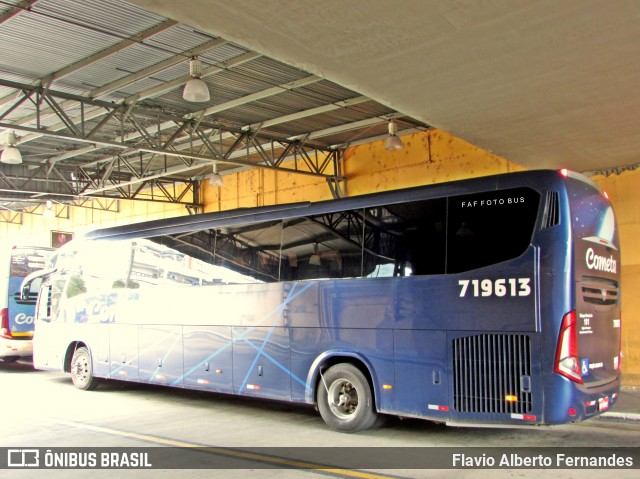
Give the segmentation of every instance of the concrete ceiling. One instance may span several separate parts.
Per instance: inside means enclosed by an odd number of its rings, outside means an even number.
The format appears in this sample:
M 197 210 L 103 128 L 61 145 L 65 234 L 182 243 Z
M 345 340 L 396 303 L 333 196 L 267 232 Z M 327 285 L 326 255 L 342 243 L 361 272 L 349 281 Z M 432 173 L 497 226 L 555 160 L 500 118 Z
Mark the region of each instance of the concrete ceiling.
M 632 0 L 607 2 L 585 0 L 577 2 L 514 0 L 475 1 L 469 0 L 405 0 L 397 3 L 386 0 L 351 1 L 337 0 L 191 0 L 182 3 L 171 0 L 132 0 L 137 5 L 317 75 L 369 97 L 397 111 L 447 131 L 474 144 L 530 168 L 565 167 L 584 172 L 638 164 L 640 147 L 640 2 Z
M 279 170 L 325 178 L 334 197 L 345 193 L 340 160 L 346 147 L 387 138 L 388 121 L 395 120 L 400 135 L 435 126 L 528 168 L 570 168 L 583 173 L 640 166 L 640 94 L 640 2 L 632 0 L 565 2 L 517 0 L 359 0 L 188 0 L 0 0 L 0 150 L 15 142 L 23 161 L 0 161 L 0 222 L 22 222 L 22 214 L 44 214 L 57 204 L 112 210 L 119 199 L 179 203 L 193 212 L 202 206 L 199 184 L 249 167 Z M 198 56 L 211 98 L 201 104 L 184 100 L 182 91 L 189 78 L 188 61 Z

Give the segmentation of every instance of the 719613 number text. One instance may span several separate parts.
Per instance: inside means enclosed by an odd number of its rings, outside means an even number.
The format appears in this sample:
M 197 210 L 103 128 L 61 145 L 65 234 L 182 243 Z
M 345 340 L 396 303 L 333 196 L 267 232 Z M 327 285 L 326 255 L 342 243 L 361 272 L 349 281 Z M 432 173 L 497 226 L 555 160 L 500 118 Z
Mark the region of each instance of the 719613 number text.
M 489 297 L 493 296 L 502 297 L 508 296 L 513 297 L 522 297 L 531 295 L 530 278 L 505 278 L 492 280 L 490 279 L 459 280 L 458 283 L 461 288 L 459 297 L 464 297 L 468 295 L 475 297 Z

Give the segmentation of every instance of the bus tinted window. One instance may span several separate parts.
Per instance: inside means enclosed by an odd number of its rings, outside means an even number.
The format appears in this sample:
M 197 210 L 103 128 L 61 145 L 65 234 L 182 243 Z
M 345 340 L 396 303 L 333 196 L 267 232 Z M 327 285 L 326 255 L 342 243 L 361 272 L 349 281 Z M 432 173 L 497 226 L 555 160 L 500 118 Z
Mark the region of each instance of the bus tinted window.
M 439 198 L 384 206 L 367 210 L 366 240 L 364 276 L 372 277 L 442 274 L 445 272 L 445 244 L 446 198 Z
M 337 278 L 390 277 L 456 273 L 486 266 L 514 258 L 523 253 L 530 243 L 538 210 L 539 194 L 528 188 L 516 189 L 445 198 L 438 198 L 284 219 L 267 222 L 253 223 L 154 238 L 154 242 L 167 246 L 187 257 L 221 268 L 214 279 L 199 280 L 199 284 L 269 282 Z
M 272 222 L 238 225 L 223 228 L 202 230 L 188 233 L 151 238 L 155 242 L 180 253 L 181 261 L 191 264 L 195 259 L 205 265 L 213 266 L 213 269 L 206 269 L 206 277 L 197 279 L 197 284 L 274 282 L 279 280 L 279 263 L 282 222 L 278 220 Z
M 447 238 L 447 273 L 458 273 L 494 264 L 514 258 L 522 254 L 530 244 L 537 215 L 540 197 L 538 193 L 528 188 L 518 188 L 516 189 L 504 190 L 453 197 L 449 199 Z
M 290 219 L 285 221 L 282 238 L 282 249 L 281 280 L 294 280 L 332 278 L 359 277 L 362 273 L 362 256 L 363 210 L 352 210 Z
M 514 189 L 445 198 L 429 199 L 271 221 L 227 226 L 153 238 L 145 245 L 140 240 L 130 253 L 120 256 L 129 258 L 133 254 L 133 266 L 117 284 L 129 288 L 150 284 L 177 283 L 195 285 L 289 281 L 330 278 L 389 277 L 458 273 L 498 263 L 521 255 L 530 243 L 538 210 L 539 194 L 528 188 Z

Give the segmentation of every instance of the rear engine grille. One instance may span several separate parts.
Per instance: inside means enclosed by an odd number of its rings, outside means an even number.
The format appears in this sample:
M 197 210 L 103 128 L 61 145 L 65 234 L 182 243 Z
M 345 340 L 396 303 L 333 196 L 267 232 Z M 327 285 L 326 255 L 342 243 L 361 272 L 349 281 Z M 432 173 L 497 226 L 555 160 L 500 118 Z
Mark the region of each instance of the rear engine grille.
M 580 283 L 583 301 L 587 303 L 603 306 L 607 306 L 616 305 L 618 302 L 618 284 L 616 281 L 608 280 L 603 278 L 583 277 L 582 283 Z
M 531 377 L 531 352 L 530 339 L 527 335 L 486 334 L 456 339 L 453 342 L 454 380 L 454 407 L 456 411 L 480 413 L 513 413 L 522 414 L 530 412 L 532 408 Z

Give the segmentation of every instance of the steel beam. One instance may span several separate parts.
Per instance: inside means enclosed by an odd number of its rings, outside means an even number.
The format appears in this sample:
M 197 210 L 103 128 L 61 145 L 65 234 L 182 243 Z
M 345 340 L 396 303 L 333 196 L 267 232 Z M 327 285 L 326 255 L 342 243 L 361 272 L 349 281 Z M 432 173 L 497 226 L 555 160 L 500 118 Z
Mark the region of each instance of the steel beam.
M 314 155 L 326 156 L 330 150 L 311 146 L 297 139 L 292 140 L 268 135 L 256 128 L 240 128 L 232 129 L 225 127 L 224 134 L 220 125 L 147 109 L 136 105 L 115 104 L 98 100 L 92 100 L 35 86 L 0 80 L 0 85 L 16 87 L 29 97 L 36 90 L 43 101 L 36 104 L 37 109 L 44 102 L 52 107 L 68 128 L 66 132 L 55 131 L 4 122 L 0 122 L 0 128 L 9 129 L 83 143 L 122 150 L 123 155 L 128 156 L 132 154 L 147 153 L 179 158 L 185 166 L 194 167 L 201 166 L 185 160 L 193 160 L 208 163 L 221 161 L 239 166 L 278 168 L 297 173 L 327 176 L 318 166 L 309 161 L 308 152 L 313 151 Z M 220 140 L 231 138 L 235 140 L 232 146 L 226 149 L 220 144 L 220 153 L 216 154 L 210 147 L 207 155 L 177 150 L 173 145 L 176 135 L 163 144 L 157 144 L 154 135 L 146 130 L 139 120 L 144 118 L 159 122 L 172 121 L 179 131 L 188 129 L 193 132 L 200 132 L 199 137 L 204 139 L 212 129 L 220 133 Z M 126 142 L 120 137 L 115 139 L 100 132 L 109 121 L 103 121 L 89 129 L 83 124 L 75 124 L 59 106 L 61 99 L 78 101 L 85 105 L 102 109 L 107 118 L 119 119 L 118 127 L 138 131 L 141 137 L 145 138 L 147 145 L 140 146 L 138 142 Z M 258 152 L 264 149 L 264 145 L 258 146 L 258 139 L 272 143 L 275 147 L 285 150 L 292 149 L 302 157 L 305 167 L 296 166 L 292 168 L 281 165 L 283 161 L 261 164 L 248 160 L 249 154 Z M 245 149 L 245 153 L 238 153 L 241 148 Z M 62 154 L 62 159 L 70 156 Z

